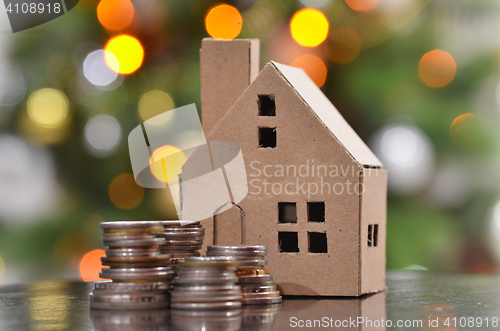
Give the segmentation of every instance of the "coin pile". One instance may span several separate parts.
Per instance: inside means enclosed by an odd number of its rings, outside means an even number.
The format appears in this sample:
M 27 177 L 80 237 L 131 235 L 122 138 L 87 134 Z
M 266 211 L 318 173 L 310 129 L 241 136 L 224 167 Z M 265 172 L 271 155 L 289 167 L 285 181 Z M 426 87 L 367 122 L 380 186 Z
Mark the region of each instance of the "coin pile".
M 200 256 L 199 250 L 202 249 L 205 230 L 201 225 L 199 221 L 192 222 L 186 221 L 158 221 L 158 224 L 160 224 L 164 227 L 163 232 L 157 235 L 160 238 L 164 238 L 165 242 L 161 247 L 161 252 L 170 255 L 172 268 L 177 274 L 178 270 L 177 263 L 186 257 L 191 256 Z
M 236 246 L 207 246 L 207 256 L 215 257 L 218 256 L 234 257 L 238 262 L 239 267 L 237 271 L 238 279 L 238 283 L 241 287 L 243 299 L 242 303 L 248 305 L 253 304 L 276 304 L 282 302 L 282 298 L 273 279 L 273 275 L 267 272 L 265 267 L 269 262 L 264 258 L 267 254 L 267 246 L 259 245 L 254 246 L 244 245 Z
M 231 257 L 187 257 L 182 261 L 178 261 L 179 271 L 174 283 L 174 289 L 171 295 L 171 307 L 174 309 L 217 309 L 240 308 L 242 297 L 240 286 L 236 285 L 238 279 L 235 273 L 237 269 L 237 261 Z
M 109 279 L 113 281 L 96 282 L 90 297 L 90 307 L 94 309 L 109 309 L 113 310 L 126 309 L 151 309 L 168 307 L 170 303 L 170 294 L 174 273 L 170 267 L 170 258 L 168 254 L 162 254 L 160 246 L 166 243 L 164 239 L 156 237 L 157 233 L 163 231 L 163 227 L 154 221 L 121 221 L 117 222 L 104 222 L 100 224 L 104 232 L 102 237 L 103 243 L 107 247 L 105 256 L 101 258 L 102 264 L 110 268 L 103 268 L 100 274 L 101 278 Z

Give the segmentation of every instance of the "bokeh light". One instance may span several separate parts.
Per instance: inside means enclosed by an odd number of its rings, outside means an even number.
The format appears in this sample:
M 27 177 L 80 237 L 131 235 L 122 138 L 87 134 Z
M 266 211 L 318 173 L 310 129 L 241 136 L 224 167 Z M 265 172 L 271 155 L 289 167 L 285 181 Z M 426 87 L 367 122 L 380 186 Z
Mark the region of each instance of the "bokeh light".
M 455 60 L 450 53 L 440 50 L 434 50 L 425 54 L 420 61 L 419 68 L 420 77 L 428 86 L 438 88 L 446 86 L 454 79 L 457 67 Z
M 379 0 L 344 0 L 347 5 L 353 10 L 359 12 L 367 12 L 373 9 L 379 4 Z
M 97 14 L 99 22 L 107 29 L 112 30 L 121 30 L 125 28 L 132 22 L 134 15 L 134 6 L 130 0 L 101 0 L 97 8 Z
M 87 252 L 89 248 L 88 240 L 85 236 L 80 233 L 74 232 L 70 232 L 62 235 L 58 238 L 54 244 L 53 249 L 53 255 L 55 259 L 60 263 L 64 265 L 68 265 L 72 268 L 79 270 L 79 266 L 80 260 L 83 254 Z
M 19 68 L 15 66 L 8 64 L 0 64 L 0 106 L 11 107 L 17 105 L 24 97 L 26 93 L 26 82 L 24 76 Z
M 103 50 L 96 50 L 88 55 L 85 59 L 83 65 L 83 71 L 85 76 L 90 83 L 99 87 L 106 86 L 114 82 L 118 76 L 118 73 L 110 68 L 111 67 L 119 68 L 119 63 L 115 56 L 111 53 Z M 109 66 L 106 61 L 107 61 L 111 64 Z
M 100 249 L 95 249 L 85 254 L 80 261 L 79 266 L 80 275 L 81 279 L 85 282 L 91 282 L 93 281 L 104 280 L 99 277 L 102 267 L 101 257 L 106 255 L 104 250 Z
M 205 18 L 205 26 L 206 30 L 210 36 L 216 39 L 233 39 L 238 36 L 242 28 L 242 17 L 238 10 L 234 7 L 226 4 L 220 4 L 211 8 Z
M 69 113 L 69 102 L 64 93 L 56 89 L 48 88 L 43 88 L 32 93 L 29 98 L 27 104 L 28 114 L 31 120 L 36 124 L 42 127 L 49 128 L 56 128 L 63 125 L 68 117 Z
M 146 93 L 142 96 L 139 102 L 138 109 L 139 115 L 144 121 L 175 108 L 175 104 L 170 95 L 165 92 L 158 90 L 154 90 Z M 154 124 L 164 124 L 166 122 L 158 123 L 155 120 Z
M 424 132 L 414 125 L 403 123 L 394 123 L 385 126 L 375 133 L 371 140 L 370 146 L 390 174 L 388 181 L 389 190 L 396 195 L 405 195 L 414 193 L 420 191 L 428 185 L 434 173 L 435 159 L 434 148 L 431 142 Z
M 322 43 L 326 38 L 328 34 L 329 24 L 328 20 L 322 12 L 316 9 L 309 8 L 305 8 L 295 13 L 291 20 L 290 29 L 292 36 L 297 43 L 306 47 L 314 47 Z
M 84 136 L 87 149 L 92 155 L 102 157 L 110 155 L 117 147 L 120 141 L 122 133 L 122 129 L 118 121 L 112 116 L 104 114 L 100 114 L 91 118 L 86 124 L 84 132 Z
M 57 182 L 55 165 L 51 155 L 48 150 L 40 146 L 27 144 L 24 140 L 16 136 L 5 134 L 0 134 L 0 177 L 2 181 L 0 188 L 0 218 L 3 224 L 8 224 L 12 226 L 21 226 L 38 220 L 51 214 L 56 209 L 59 196 L 59 188 Z
M 450 134 L 453 141 L 455 145 L 462 148 L 466 150 L 475 150 L 488 145 L 487 141 L 486 132 L 480 122 L 478 117 L 475 115 L 470 113 L 466 113 L 456 117 L 450 126 Z
M 314 82 L 318 87 L 322 87 L 324 85 L 327 75 L 327 68 L 323 61 L 318 57 L 314 55 L 310 54 L 305 54 L 298 57 L 293 61 L 291 65 L 295 67 L 302 68 L 306 73 Z
M 304 6 L 308 7 L 319 8 L 324 7 L 332 2 L 332 0 L 300 0 L 300 1 Z
M 173 146 L 169 145 L 165 145 L 155 150 L 151 156 L 150 161 L 150 169 L 153 175 L 159 180 L 166 183 L 173 184 L 180 182 L 178 177 L 182 172 L 182 167 L 187 160 L 186 155 L 179 149 Z
M 351 62 L 357 58 L 360 52 L 362 43 L 360 38 L 357 33 L 353 30 L 349 28 L 345 27 L 337 28 L 330 32 L 328 40 L 325 43 L 325 52 L 327 56 L 332 62 L 340 64 L 347 64 Z
M 106 53 L 105 58 L 107 65 L 115 72 L 123 74 L 130 74 L 136 71 L 142 64 L 144 56 L 144 50 L 138 39 L 128 35 L 120 35 L 112 38 L 105 46 L 105 50 L 111 54 Z
M 0 259 L 0 280 L 2 279 L 5 273 L 6 266 L 4 261 L 1 256 Z
M 109 196 L 114 205 L 122 209 L 133 209 L 139 205 L 143 201 L 144 193 L 144 188 L 136 184 L 134 177 L 132 174 L 125 173 L 118 176 L 113 179 L 109 187 Z

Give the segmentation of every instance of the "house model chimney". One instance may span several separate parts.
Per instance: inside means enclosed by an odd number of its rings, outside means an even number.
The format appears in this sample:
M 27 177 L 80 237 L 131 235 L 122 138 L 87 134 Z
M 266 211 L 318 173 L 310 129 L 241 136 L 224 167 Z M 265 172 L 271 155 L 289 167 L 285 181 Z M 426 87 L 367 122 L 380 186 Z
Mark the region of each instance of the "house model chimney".
M 217 40 L 210 38 L 205 38 L 202 42 L 202 47 L 200 51 L 201 77 L 202 124 L 206 137 L 210 132 L 260 72 L 260 39 Z

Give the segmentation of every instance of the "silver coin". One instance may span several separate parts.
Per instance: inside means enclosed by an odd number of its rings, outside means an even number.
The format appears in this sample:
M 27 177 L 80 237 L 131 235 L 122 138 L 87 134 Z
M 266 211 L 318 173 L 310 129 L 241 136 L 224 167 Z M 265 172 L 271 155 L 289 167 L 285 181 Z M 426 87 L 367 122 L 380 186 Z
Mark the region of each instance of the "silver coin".
M 160 224 L 165 227 L 170 227 L 187 226 L 200 225 L 200 221 L 184 220 L 160 220 L 155 222 L 158 224 Z
M 251 260 L 247 259 L 243 260 L 238 259 L 238 265 L 241 266 L 255 266 L 253 267 L 261 266 L 265 266 L 268 264 L 268 260 L 264 260 L 256 259 Z
M 241 287 L 241 291 L 243 294 L 246 293 L 258 293 L 273 292 L 277 291 L 277 289 L 276 285 L 270 285 L 268 286 L 248 287 Z
M 239 279 L 239 281 L 237 281 L 241 284 L 254 283 L 260 283 L 264 282 L 273 281 L 273 275 L 269 273 L 269 274 L 260 275 L 242 276 L 238 277 Z
M 274 286 L 276 285 L 274 281 L 268 281 L 266 282 L 253 283 L 249 283 L 241 284 L 243 283 L 238 283 L 238 285 L 242 286 L 242 287 L 250 289 L 259 288 L 263 286 Z
M 174 278 L 174 273 L 170 267 L 149 267 L 147 268 L 103 268 L 100 274 L 101 278 L 117 280 L 152 280 L 150 281 L 158 280 L 163 281 Z
M 89 298 L 90 300 L 90 309 L 102 309 L 119 310 L 124 309 L 128 310 L 151 309 L 168 308 L 170 304 L 170 296 L 167 294 L 145 294 L 141 295 L 137 294 L 132 295 L 128 294 L 110 295 L 95 295 L 91 293 Z
M 185 261 L 200 262 L 219 262 L 232 261 L 236 261 L 235 258 L 231 257 L 219 256 L 221 257 L 186 257 Z
M 280 296 L 280 292 L 278 291 L 272 291 L 274 292 L 269 292 L 251 293 L 245 293 L 243 296 L 247 299 L 255 298 L 272 297 L 276 297 Z
M 237 258 L 260 258 L 260 259 L 264 258 L 267 254 L 267 252 L 261 251 L 251 251 L 253 252 L 247 251 L 242 252 L 236 251 L 208 251 L 207 249 L 207 253 L 206 251 L 207 256 L 233 256 Z
M 263 245 L 245 245 L 229 246 L 217 245 L 207 246 L 207 250 L 214 251 L 221 251 L 219 250 L 226 251 L 266 251 L 266 253 L 268 249 L 267 246 Z
M 106 256 L 111 257 L 148 257 L 157 256 L 161 255 L 161 251 L 159 247 L 153 248 L 133 247 L 135 248 L 108 248 L 105 250 Z
M 161 238 L 143 239 L 130 239 L 118 240 L 110 238 L 103 238 L 103 245 L 110 247 L 141 247 L 156 246 L 160 246 L 165 243 L 165 239 Z
M 161 282 L 147 283 L 117 283 L 106 281 L 100 281 L 94 283 L 94 289 L 104 291 L 165 291 L 170 291 L 173 287 L 172 283 Z
M 102 222 L 99 226 L 103 229 L 120 229 L 141 228 L 148 228 L 158 226 L 158 222 L 156 221 L 114 221 L 110 222 Z
M 176 302 L 172 302 L 171 304 L 171 308 L 174 309 L 214 309 L 235 308 L 239 308 L 242 306 L 242 302 L 238 300 L 238 301 L 215 302 L 205 303 L 200 303 L 198 302 L 194 303 Z
M 250 298 L 246 299 L 245 296 L 242 301 L 244 305 L 248 305 L 265 304 L 269 305 L 278 304 L 282 303 L 282 297 L 280 296 L 279 297 L 275 297 L 255 298 Z

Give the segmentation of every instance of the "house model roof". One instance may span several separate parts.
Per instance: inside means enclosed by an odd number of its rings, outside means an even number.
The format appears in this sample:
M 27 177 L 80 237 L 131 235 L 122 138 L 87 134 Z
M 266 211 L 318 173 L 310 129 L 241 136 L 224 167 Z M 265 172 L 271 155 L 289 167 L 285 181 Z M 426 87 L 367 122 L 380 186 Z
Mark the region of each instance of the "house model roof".
M 378 168 L 382 168 L 382 163 L 374 154 L 346 121 L 340 113 L 330 101 L 302 69 L 281 64 L 274 62 L 270 62 L 276 69 L 279 74 L 286 80 L 295 91 L 310 108 L 317 117 L 353 158 L 364 167 L 370 168 L 374 167 Z

